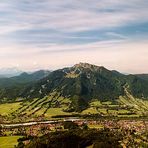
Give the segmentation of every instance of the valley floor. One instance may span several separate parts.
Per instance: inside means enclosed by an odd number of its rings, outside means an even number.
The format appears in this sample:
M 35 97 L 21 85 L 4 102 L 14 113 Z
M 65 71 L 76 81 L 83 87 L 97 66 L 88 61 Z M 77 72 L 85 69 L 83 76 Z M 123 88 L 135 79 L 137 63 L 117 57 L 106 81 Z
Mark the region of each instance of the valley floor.
M 144 120 L 115 120 L 107 119 L 101 120 L 87 119 L 74 119 L 69 119 L 65 120 L 61 120 L 46 122 L 42 122 L 34 124 L 33 123 L 25 124 L 14 125 L 10 124 L 7 126 L 3 125 L 1 129 L 1 134 L 0 141 L 2 141 L 0 147 L 2 144 L 3 148 L 11 148 L 12 146 L 17 144 L 17 139 L 23 136 L 24 137 L 22 140 L 25 145 L 31 142 L 32 142 L 31 138 L 40 137 L 50 134 L 59 132 L 59 134 L 62 132 L 66 132 L 68 127 L 69 132 L 70 131 L 76 128 L 76 129 L 81 130 L 86 130 L 85 132 L 87 132 L 87 130 L 93 130 L 95 132 L 99 132 L 103 131 L 102 135 L 103 134 L 106 134 L 106 129 L 108 129 L 107 131 L 113 133 L 111 132 L 119 133 L 123 136 L 122 143 L 122 145 L 125 145 L 132 144 L 141 145 L 148 146 L 148 121 Z M 69 126 L 64 126 L 67 124 Z
M 127 96 L 121 96 L 115 101 L 104 101 L 92 100 L 87 108 L 80 112 L 69 112 L 69 104 L 71 103 L 69 98 L 58 97 L 58 98 L 50 96 L 46 97 L 42 99 L 38 99 L 38 98 L 30 100 L 30 101 L 11 103 L 0 104 L 0 123 L 17 123 L 29 121 L 37 121 L 50 120 L 50 119 L 54 120 L 55 117 L 59 118 L 62 117 L 75 116 L 84 118 L 88 116 L 91 117 L 91 116 L 101 117 L 124 118 L 147 118 L 148 116 L 148 101 L 132 97 L 129 93 Z
M 147 142 L 148 136 L 148 101 L 143 99 L 144 100 L 132 97 L 128 92 L 126 96 L 120 96 L 119 99 L 112 101 L 104 101 L 92 100 L 87 108 L 80 112 L 69 112 L 69 106 L 71 102 L 69 98 L 57 97 L 49 96 L 41 99 L 37 98 L 27 101 L 23 101 L 11 103 L 6 103 L 0 104 L 0 147 L 5 148 L 10 148 L 17 144 L 17 139 L 23 136 L 29 136 L 33 137 L 36 136 L 38 137 L 58 131 L 59 132 L 66 131 L 63 124 L 68 121 L 76 123 L 81 129 L 85 127 L 89 129 L 94 129 L 97 131 L 108 129 L 111 130 L 116 130 L 121 133 L 125 136 L 123 142 L 122 140 L 123 147 L 131 140 L 128 134 L 130 134 L 134 143 L 148 146 L 148 140 Z M 27 140 L 22 142 L 25 144 L 28 142 Z
M 0 137 L 0 148 L 14 148 L 14 146 L 18 144 L 17 140 L 23 136 L 3 136 L 5 137 Z

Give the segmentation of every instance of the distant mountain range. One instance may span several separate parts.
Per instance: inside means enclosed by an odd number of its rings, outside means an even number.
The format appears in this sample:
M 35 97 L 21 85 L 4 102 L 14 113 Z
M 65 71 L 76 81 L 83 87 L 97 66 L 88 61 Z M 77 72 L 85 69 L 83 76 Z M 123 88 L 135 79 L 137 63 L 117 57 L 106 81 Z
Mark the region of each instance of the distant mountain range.
M 144 80 L 147 80 L 148 82 L 148 74 L 136 74 L 136 76 Z
M 0 78 L 4 78 L 16 76 L 20 75 L 22 72 L 22 71 L 15 67 L 13 68 L 4 68 L 0 69 Z
M 79 63 L 72 67 L 60 69 L 52 72 L 48 71 L 38 71 L 34 73 L 30 74 L 24 73 L 18 76 L 10 78 L 6 78 L 0 79 L 0 96 L 1 100 L 4 98 L 8 98 L 8 101 L 13 100 L 18 97 L 29 99 L 30 98 L 42 98 L 49 95 L 54 92 L 55 96 L 60 96 L 71 99 L 73 108 L 77 110 L 80 108 L 83 109 L 92 99 L 105 100 L 114 100 L 119 98 L 119 96 L 124 95 L 125 91 L 126 90 L 135 97 L 143 99 L 148 99 L 148 75 L 124 75 L 117 71 L 111 71 L 101 66 L 92 65 L 87 63 Z
M 3 100 L 1 99 L 6 98 L 10 101 L 12 100 L 14 101 L 16 97 L 20 96 L 20 92 L 22 92 L 24 88 L 26 88 L 32 84 L 32 83 L 36 83 L 39 80 L 49 75 L 50 71 L 44 70 L 39 70 L 41 71 L 37 71 L 30 74 L 31 73 L 22 72 L 24 73 L 22 73 L 18 76 L 16 76 L 8 78 L 0 78 L 0 99 Z

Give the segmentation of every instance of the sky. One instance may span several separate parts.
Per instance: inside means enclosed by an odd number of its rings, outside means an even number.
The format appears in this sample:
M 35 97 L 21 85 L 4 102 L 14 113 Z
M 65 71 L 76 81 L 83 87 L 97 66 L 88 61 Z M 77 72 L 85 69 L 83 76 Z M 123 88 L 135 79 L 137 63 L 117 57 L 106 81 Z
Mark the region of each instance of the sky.
M 98 65 L 99 66 L 103 66 L 109 69 L 115 69 L 122 72 L 131 73 L 148 73 L 148 0 L 0 0 L 0 68 L 13 67 L 17 67 L 22 70 L 29 71 L 41 69 L 50 69 L 52 70 L 73 65 L 80 62 L 85 62 Z

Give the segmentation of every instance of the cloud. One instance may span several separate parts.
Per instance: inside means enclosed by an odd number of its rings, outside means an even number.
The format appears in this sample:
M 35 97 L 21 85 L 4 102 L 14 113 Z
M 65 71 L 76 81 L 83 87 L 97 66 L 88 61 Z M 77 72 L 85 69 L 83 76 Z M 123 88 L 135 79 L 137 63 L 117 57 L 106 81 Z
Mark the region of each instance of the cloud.
M 4 62 L 6 62 L 6 58 L 0 58 L 1 62 L 0 61 L 0 66 L 3 67 L 7 65 L 9 67 L 13 64 L 13 65 L 19 63 L 21 69 L 29 70 L 44 69 L 55 69 L 74 65 L 75 64 L 81 62 L 86 62 L 98 65 L 102 65 L 109 69 L 114 69 L 118 70 L 122 72 L 133 73 L 146 73 L 148 70 L 147 66 L 148 60 L 148 52 L 147 47 L 148 49 L 148 43 L 142 42 L 138 43 L 133 42 L 126 43 L 128 42 L 117 42 L 119 43 L 113 42 L 106 42 L 102 43 L 97 43 L 80 46 L 80 45 L 71 46 L 63 45 L 59 45 L 51 46 L 50 50 L 47 49 L 43 51 L 43 50 L 35 48 L 36 49 L 32 51 L 30 47 L 31 52 L 28 52 L 24 50 L 24 52 L 17 52 L 16 56 L 8 55 L 7 56 L 7 63 Z M 36 61 L 37 65 L 34 65 L 34 61 Z M 71 51 L 68 50 L 70 47 Z M 61 51 L 61 49 L 63 50 L 65 51 Z
M 29 28 L 39 27 L 43 29 L 46 28 L 55 29 L 55 30 L 72 32 L 77 31 L 83 31 L 95 29 L 102 29 L 121 26 L 122 25 L 128 25 L 129 23 L 142 22 L 148 21 L 147 14 L 148 16 L 147 6 L 146 8 L 147 0 L 137 0 L 133 1 L 133 0 L 126 1 L 120 0 L 121 1 L 113 0 L 108 1 L 104 0 L 97 2 L 99 1 L 93 0 L 95 1 L 86 0 L 81 1 L 75 0 L 76 1 L 64 0 L 63 1 L 57 0 L 53 1 L 47 0 L 43 2 L 39 0 L 35 1 L 21 1 L 15 0 L 13 4 L 13 1 L 7 10 L 7 7 L 1 6 L 1 11 L 7 12 L 5 16 L 0 19 L 4 20 L 6 16 L 8 23 L 10 22 L 20 30 L 19 25 L 22 26 L 23 31 L 26 26 Z M 8 18 L 11 16 L 13 18 Z
M 141 49 L 137 48 L 137 44 L 133 44 L 136 40 L 143 48 L 142 43 L 148 39 L 148 29 L 146 29 L 148 24 L 148 0 L 98 0 L 62 0 L 30 0 L 1 0 L 0 3 L 0 51 L 0 63 L 7 65 L 7 61 L 17 61 L 16 58 L 25 65 L 29 66 L 29 63 L 25 64 L 24 60 L 32 55 L 33 59 L 29 62 L 36 61 L 36 56 L 37 57 L 42 59 L 45 55 L 52 59 L 52 56 L 61 54 L 67 58 L 67 55 L 71 55 L 74 53 L 75 56 L 81 52 L 81 58 L 86 60 L 89 58 L 84 58 L 86 53 L 90 52 L 90 55 L 99 54 L 103 57 L 103 55 L 113 55 L 113 59 L 109 56 L 111 64 L 116 61 L 115 52 L 119 54 L 119 56 L 124 57 L 119 53 L 128 54 L 127 49 L 133 52 Z M 70 59 L 65 62 L 61 61 L 61 65 L 67 62 L 74 63 Z M 104 61 L 100 56 L 104 63 L 109 60 L 106 57 Z M 24 61 L 20 60 L 20 56 L 23 56 Z M 78 57 L 73 59 L 74 60 L 79 61 Z M 93 60 L 98 61 L 96 56 Z M 125 45 L 130 45 L 125 48 Z M 147 50 L 144 47 L 143 51 Z M 136 59 L 133 56 L 132 59 Z M 55 62 L 53 59 L 51 62 Z M 126 67 L 129 67 L 127 63 Z M 118 52 L 117 48 L 120 49 Z

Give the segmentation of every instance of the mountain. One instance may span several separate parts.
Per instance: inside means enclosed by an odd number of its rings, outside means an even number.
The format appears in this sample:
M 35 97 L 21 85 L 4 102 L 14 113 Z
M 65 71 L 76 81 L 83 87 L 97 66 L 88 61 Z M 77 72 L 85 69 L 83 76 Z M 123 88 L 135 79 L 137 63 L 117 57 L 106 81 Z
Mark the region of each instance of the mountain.
M 115 100 L 119 98 L 119 96 L 124 95 L 125 93 L 125 89 L 129 91 L 134 97 L 147 98 L 148 98 L 148 82 L 134 75 L 124 75 L 116 71 L 111 71 L 101 66 L 97 66 L 86 63 L 80 63 L 73 66 L 74 67 L 60 69 L 52 72 L 46 77 L 40 80 L 26 88 L 21 94 L 20 96 L 26 98 L 42 98 L 53 93 L 58 97 L 70 98 L 72 102 L 72 107 L 76 109 L 77 110 L 85 108 L 92 99 L 105 100 Z
M 10 99 L 18 97 L 29 99 L 38 98 L 43 98 L 52 94 L 54 94 L 54 98 L 62 97 L 64 98 L 68 98 L 72 101 L 71 106 L 74 110 L 82 110 L 88 106 L 89 102 L 93 99 L 104 101 L 109 100 L 114 101 L 118 99 L 119 97 L 124 95 L 128 92 L 135 97 L 142 98 L 148 98 L 148 81 L 136 75 L 124 75 L 119 72 L 115 71 L 111 71 L 102 66 L 98 66 L 85 63 L 80 63 L 71 67 L 60 69 L 49 73 L 49 72 L 40 71 L 36 73 L 30 74 L 24 73 L 19 76 L 7 79 L 0 79 L 0 97 L 1 99 L 5 97 Z
M 122 85 L 125 83 L 119 83 L 119 81 L 115 79 L 121 76 L 108 70 L 103 67 L 99 67 L 94 65 L 92 65 L 85 63 L 79 63 L 81 64 L 77 64 L 70 68 L 66 68 L 54 71 L 49 75 L 43 79 L 42 79 L 33 85 L 29 88 L 28 87 L 26 92 L 24 93 L 24 97 L 30 96 L 33 97 L 42 97 L 46 95 L 51 92 L 55 91 L 59 93 L 63 96 L 65 97 L 69 97 L 80 96 L 84 99 L 89 100 L 96 97 L 104 99 L 107 98 L 114 98 L 123 92 L 122 91 L 118 85 Z M 27 90 L 31 90 L 29 89 L 33 90 L 31 93 Z M 104 93 L 105 90 L 105 95 Z
M 21 74 L 18 76 L 7 78 L 0 78 L 0 97 L 1 99 L 5 97 L 8 98 L 14 99 L 14 98 L 19 96 L 19 92 L 20 92 L 26 87 L 32 83 L 34 83 L 43 78 L 47 76 L 50 72 L 50 71 L 41 70 L 39 71 L 34 72 L 30 74 L 29 74 L 25 72 Z
M 15 68 L 4 68 L 0 69 L 0 78 L 6 78 L 20 75 L 22 72 L 22 71 L 17 68 L 13 67 Z
M 144 80 L 147 80 L 148 82 L 148 74 L 137 74 L 136 76 Z

